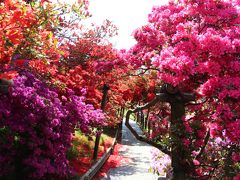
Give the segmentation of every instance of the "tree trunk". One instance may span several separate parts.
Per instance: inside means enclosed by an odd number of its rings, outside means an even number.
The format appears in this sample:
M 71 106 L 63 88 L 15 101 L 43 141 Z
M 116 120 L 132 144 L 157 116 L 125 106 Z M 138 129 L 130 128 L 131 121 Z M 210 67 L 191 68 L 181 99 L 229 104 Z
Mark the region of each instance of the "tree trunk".
M 148 108 L 147 113 L 145 120 L 145 122 L 144 126 L 145 130 L 147 130 L 148 124 L 149 123 L 148 119 L 150 111 L 150 108 Z
M 93 157 L 93 161 L 96 161 L 97 159 L 98 154 L 98 150 L 100 142 L 101 133 L 98 133 L 97 131 L 95 142 L 94 150 Z
M 144 130 L 144 115 L 143 111 L 140 111 L 141 125 L 142 130 Z
M 110 89 L 108 85 L 106 84 L 104 84 L 103 89 L 103 94 L 102 98 L 101 107 L 102 111 L 105 111 L 105 107 L 107 103 L 107 98 L 108 90 Z M 101 133 L 97 132 L 96 137 L 95 143 L 93 156 L 93 160 L 96 161 L 97 159 L 99 145 L 100 141 Z
M 183 147 L 184 149 L 180 136 L 181 138 L 181 132 L 183 128 L 182 118 L 185 114 L 185 107 L 183 102 L 179 101 L 177 102 L 170 103 L 171 105 L 171 120 L 170 131 L 172 139 L 172 145 L 171 150 L 172 156 L 171 154 L 172 159 L 173 177 L 174 180 L 185 180 L 186 178 L 186 174 L 183 166 L 184 156 L 184 152 Z
M 125 108 L 123 106 L 121 109 L 121 119 L 123 119 L 125 111 Z

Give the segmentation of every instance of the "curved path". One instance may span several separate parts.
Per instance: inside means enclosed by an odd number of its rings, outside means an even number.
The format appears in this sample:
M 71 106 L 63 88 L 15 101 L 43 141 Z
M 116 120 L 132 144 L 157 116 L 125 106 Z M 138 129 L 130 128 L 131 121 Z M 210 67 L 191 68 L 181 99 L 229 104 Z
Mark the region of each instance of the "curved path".
M 128 158 L 132 160 L 130 161 L 132 162 L 123 164 L 119 167 L 114 169 L 110 169 L 106 177 L 102 178 L 104 180 L 151 180 L 166 179 L 164 178 L 158 177 L 158 176 L 149 172 L 151 153 L 150 152 L 154 147 L 151 146 L 145 143 L 140 141 L 135 138 L 127 127 L 123 124 L 122 136 L 122 140 L 121 144 L 123 144 L 125 148 L 121 149 L 119 153 L 123 156 Z M 129 122 L 134 129 L 140 134 L 142 134 L 142 131 L 134 121 L 130 120 L 130 122 Z

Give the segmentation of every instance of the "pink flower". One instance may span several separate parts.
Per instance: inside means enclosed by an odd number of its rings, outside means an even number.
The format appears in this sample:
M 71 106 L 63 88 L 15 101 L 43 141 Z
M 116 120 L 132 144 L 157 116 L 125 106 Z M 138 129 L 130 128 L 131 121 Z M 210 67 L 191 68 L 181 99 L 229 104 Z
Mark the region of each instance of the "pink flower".
M 232 160 L 236 162 L 239 162 L 240 160 L 240 153 L 238 153 L 234 152 L 232 155 Z
M 54 127 L 58 126 L 60 122 L 59 119 L 54 119 L 51 121 L 51 125 Z
M 184 123 L 185 128 L 188 133 L 192 133 L 193 131 L 191 127 L 190 127 L 188 122 L 184 122 L 183 125 Z
M 233 180 L 240 180 L 240 174 L 237 174 L 239 175 L 234 176 Z
M 200 138 L 204 138 L 205 136 L 205 132 L 201 130 L 198 130 L 197 132 L 197 136 Z
M 215 137 L 219 135 L 220 135 L 221 132 L 223 128 L 224 127 L 220 126 L 221 125 L 217 123 L 213 123 L 211 124 L 210 125 L 210 133 L 211 137 Z
M 182 142 L 187 148 L 190 144 L 190 141 L 188 139 L 184 138 L 183 137 Z
M 194 156 L 198 156 L 196 155 L 200 154 L 196 151 L 192 151 L 192 155 Z
M 200 147 L 204 144 L 203 140 L 198 139 L 195 143 L 196 147 Z
M 200 166 L 200 162 L 198 160 L 194 159 L 193 161 L 194 165 L 198 166 L 199 164 Z

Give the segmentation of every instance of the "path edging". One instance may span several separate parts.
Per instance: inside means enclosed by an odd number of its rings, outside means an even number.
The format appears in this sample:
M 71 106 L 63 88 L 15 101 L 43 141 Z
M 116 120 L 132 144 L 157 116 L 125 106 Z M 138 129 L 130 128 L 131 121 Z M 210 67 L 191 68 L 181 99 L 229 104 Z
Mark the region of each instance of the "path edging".
M 82 176 L 81 176 L 79 180 L 91 180 L 94 176 L 102 167 L 112 153 L 115 145 L 117 141 L 116 142 L 119 131 L 119 126 L 115 134 L 114 139 L 112 143 L 112 144 L 103 155 L 89 170 Z

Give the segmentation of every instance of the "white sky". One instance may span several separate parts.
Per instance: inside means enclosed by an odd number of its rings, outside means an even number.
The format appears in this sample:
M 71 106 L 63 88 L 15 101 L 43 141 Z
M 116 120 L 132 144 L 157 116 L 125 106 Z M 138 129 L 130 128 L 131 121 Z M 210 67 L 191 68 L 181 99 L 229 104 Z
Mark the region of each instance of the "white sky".
M 151 11 L 152 7 L 155 5 L 160 5 L 167 4 L 168 0 L 89 0 L 89 10 L 92 15 L 91 21 L 97 24 L 101 24 L 103 20 L 108 19 L 114 23 L 118 28 L 118 36 L 112 39 L 111 42 L 113 43 L 114 47 L 118 49 L 127 48 L 131 47 L 135 42 L 134 38 L 131 35 L 134 29 L 138 28 L 147 23 L 147 19 L 148 15 Z M 73 0 L 65 0 L 65 2 L 75 1 Z

